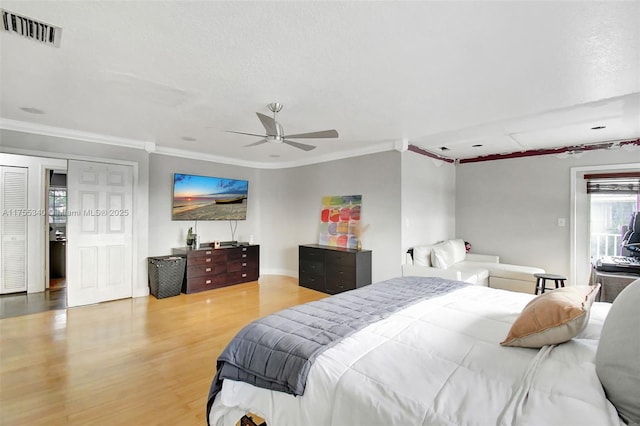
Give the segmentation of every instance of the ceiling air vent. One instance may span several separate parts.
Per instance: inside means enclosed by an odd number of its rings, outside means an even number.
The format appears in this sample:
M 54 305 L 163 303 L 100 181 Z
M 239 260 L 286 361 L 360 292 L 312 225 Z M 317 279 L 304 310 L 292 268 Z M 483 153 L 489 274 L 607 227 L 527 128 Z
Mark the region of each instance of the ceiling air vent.
M 2 29 L 39 42 L 57 47 L 59 47 L 61 34 L 62 29 L 47 23 L 41 22 L 0 8 L 2 15 Z

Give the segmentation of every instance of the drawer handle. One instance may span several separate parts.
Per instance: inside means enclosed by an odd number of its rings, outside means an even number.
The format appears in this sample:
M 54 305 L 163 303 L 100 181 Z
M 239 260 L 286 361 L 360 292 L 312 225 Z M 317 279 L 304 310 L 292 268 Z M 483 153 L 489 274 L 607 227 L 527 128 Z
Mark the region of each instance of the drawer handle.
M 209 279 L 205 281 L 205 284 L 211 284 L 211 280 Z
M 242 251 L 247 251 L 247 248 L 242 248 Z
M 247 254 L 243 254 L 242 257 L 245 258 L 247 257 Z
M 242 276 L 244 278 L 248 275 L 245 273 L 243 273 Z
M 205 272 L 211 272 L 211 268 L 207 268 L 206 267 Z
M 206 258 L 206 262 L 211 262 L 211 258 Z
M 205 254 L 208 255 L 212 254 L 212 251 L 208 250 L 210 251 L 206 251 Z
M 242 263 L 242 266 L 245 267 L 247 266 L 247 263 Z

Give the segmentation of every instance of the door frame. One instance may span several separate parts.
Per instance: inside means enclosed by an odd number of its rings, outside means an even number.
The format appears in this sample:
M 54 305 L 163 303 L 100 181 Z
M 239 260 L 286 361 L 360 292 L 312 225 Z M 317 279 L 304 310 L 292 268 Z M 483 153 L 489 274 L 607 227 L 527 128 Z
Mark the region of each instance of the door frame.
M 571 208 L 570 247 L 570 271 L 569 282 L 578 283 L 589 283 L 589 278 L 588 274 L 590 251 L 589 243 L 590 235 L 589 229 L 590 215 L 590 204 L 584 183 L 584 174 L 589 173 L 601 173 L 607 171 L 619 171 L 625 169 L 640 169 L 640 163 L 628 163 L 624 164 L 614 164 L 606 165 L 571 167 Z
M 50 254 L 50 245 L 49 216 L 50 218 L 49 209 L 49 191 L 51 187 L 50 185 L 49 172 L 59 172 L 63 171 L 66 175 L 68 168 L 68 162 L 65 168 L 58 167 L 54 168 L 47 167 L 44 172 L 45 183 L 44 194 L 44 204 L 45 214 L 43 220 L 43 227 L 45 238 L 45 290 L 50 288 L 51 275 Z M 66 252 L 66 246 L 65 248 L 65 254 Z M 66 229 L 66 222 L 65 227 Z
M 52 151 L 45 151 L 22 149 L 17 149 L 10 147 L 3 147 L 3 153 L 15 155 L 55 160 L 75 160 L 131 166 L 133 170 L 133 197 L 132 201 L 133 241 L 132 254 L 133 258 L 132 267 L 132 297 L 141 297 L 149 294 L 146 271 L 141 265 L 142 255 L 146 267 L 146 259 L 148 255 L 148 247 L 146 243 L 140 240 L 146 236 L 148 237 L 148 232 L 142 232 L 136 224 L 148 222 L 143 218 L 148 217 L 148 189 L 140 188 L 139 163 L 135 161 L 93 156 L 72 154 Z M 44 277 L 45 251 L 43 247 L 31 260 L 38 266 L 28 265 L 29 270 L 36 268 L 41 271 L 41 289 L 33 291 L 44 291 L 45 280 L 48 276 Z M 44 177 L 39 179 L 40 187 L 38 198 L 40 202 L 37 208 L 44 208 L 44 198 L 45 194 L 43 187 Z M 48 228 L 43 226 L 39 220 L 39 240 L 48 242 L 48 233 L 44 233 Z M 43 164 L 39 167 L 41 177 L 51 166 Z M 138 284 L 141 279 L 145 283 L 144 287 Z M 71 261 L 68 256 L 67 262 Z

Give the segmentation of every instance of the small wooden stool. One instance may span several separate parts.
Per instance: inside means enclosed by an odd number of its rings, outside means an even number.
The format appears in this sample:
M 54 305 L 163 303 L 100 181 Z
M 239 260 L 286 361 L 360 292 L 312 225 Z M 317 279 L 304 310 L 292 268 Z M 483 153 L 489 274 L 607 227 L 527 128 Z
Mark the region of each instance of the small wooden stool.
M 555 289 L 561 287 L 565 287 L 565 283 L 566 277 L 561 275 L 544 273 L 535 273 L 534 275 L 537 279 L 535 293 L 537 295 L 539 291 L 542 295 L 546 289 L 552 290 L 553 288 L 546 288 L 546 280 L 553 280 L 555 283 Z

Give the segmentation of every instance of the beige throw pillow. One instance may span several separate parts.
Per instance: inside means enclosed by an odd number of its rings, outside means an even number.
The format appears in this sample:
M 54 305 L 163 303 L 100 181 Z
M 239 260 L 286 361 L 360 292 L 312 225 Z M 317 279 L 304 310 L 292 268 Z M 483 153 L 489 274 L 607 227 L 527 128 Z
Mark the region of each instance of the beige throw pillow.
M 562 343 L 571 339 L 584 330 L 588 322 L 590 308 L 600 288 L 599 284 L 595 286 L 578 286 L 566 287 L 553 290 L 536 297 L 527 304 L 512 326 L 506 338 L 500 345 L 534 348 L 539 348 L 543 346 Z

